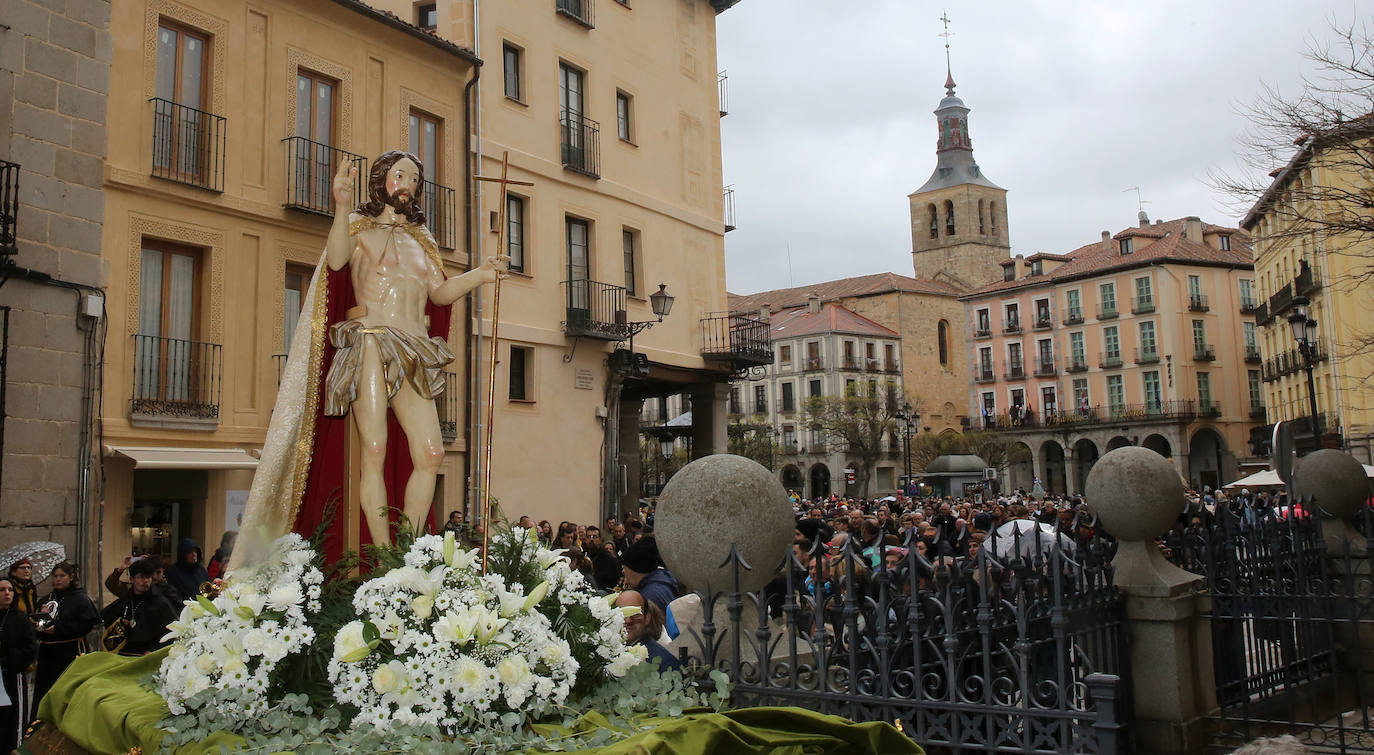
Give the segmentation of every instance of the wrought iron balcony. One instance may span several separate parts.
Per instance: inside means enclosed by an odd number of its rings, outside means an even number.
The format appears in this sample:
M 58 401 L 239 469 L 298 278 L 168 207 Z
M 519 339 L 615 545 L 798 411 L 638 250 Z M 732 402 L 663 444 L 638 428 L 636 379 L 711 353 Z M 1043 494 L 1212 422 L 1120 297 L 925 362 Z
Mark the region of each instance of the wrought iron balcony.
M 1252 405 L 1250 408 L 1249 415 L 1252 420 L 1264 421 L 1266 414 L 1265 407 L 1262 405 Z
M 622 286 L 583 279 L 574 279 L 562 283 L 566 308 L 566 318 L 563 324 L 566 335 L 612 341 L 622 341 L 629 337 L 629 327 L 626 306 L 626 289 Z
M 16 228 L 18 213 L 18 183 L 20 164 L 0 160 L 0 262 L 17 253 Z
M 1255 306 L 1254 313 L 1257 324 L 1262 325 L 1268 324 L 1273 319 L 1273 315 L 1269 312 L 1268 302 L 1260 302 Z
M 222 390 L 221 344 L 137 334 L 133 336 L 133 391 L 130 404 L 130 412 L 133 416 L 218 421 Z
M 1065 371 L 1071 373 L 1078 373 L 1088 371 L 1088 366 L 1085 357 L 1079 356 L 1072 356 L 1066 364 Z
M 719 116 L 724 118 L 728 113 L 728 78 L 726 70 L 723 70 L 718 73 L 718 88 Z
M 702 354 L 703 358 L 728 361 L 734 370 L 771 364 L 774 358 L 769 321 L 750 314 L 731 312 L 710 314 L 700 320 L 703 340 Z
M 1057 428 L 1071 426 L 1116 425 L 1133 422 L 1185 422 L 1194 420 L 1198 416 L 1194 402 L 1187 400 L 1157 401 L 1136 404 L 1118 404 L 1105 407 L 1088 407 L 1067 411 L 1051 411 L 1041 415 L 1032 414 L 1015 420 L 1006 412 L 983 424 L 989 429 L 1012 432 L 1041 427 Z
M 456 249 L 459 235 L 460 216 L 458 212 L 455 189 L 426 180 L 421 189 L 421 206 L 425 215 L 426 225 L 435 239 L 439 248 L 450 251 Z
M 1255 314 L 1260 304 L 1252 298 L 1242 298 L 1240 302 L 1240 312 L 1243 314 Z
M 1194 354 L 1193 359 L 1197 362 L 1208 362 L 1215 361 L 1216 356 L 1214 346 L 1210 344 L 1194 344 Z
M 1056 359 L 1053 357 L 1046 358 L 1037 356 L 1035 370 L 1036 377 L 1047 377 L 1057 375 L 1057 368 Z
M 978 327 L 976 326 L 973 332 L 973 337 L 976 339 L 991 338 L 992 333 L 990 325 L 983 327 Z
M 1200 399 L 1198 402 L 1198 416 L 1201 418 L 1219 418 L 1221 415 L 1221 408 L 1219 402 L 1209 399 Z
M 1154 348 L 1148 349 L 1135 348 L 1135 364 L 1151 364 L 1160 362 L 1160 357 L 1157 349 Z
M 1268 304 L 1269 313 L 1276 317 L 1282 314 L 1291 304 L 1294 295 L 1292 282 L 1283 286 L 1270 297 Z
M 1038 313 L 1033 324 L 1033 330 L 1049 330 L 1052 326 L 1052 318 L 1049 312 L 1047 311 L 1042 313 Z
M 1004 321 L 1004 330 L 1003 332 L 1008 334 L 1021 332 L 1021 327 L 1019 322 L 1019 318 L 1010 318 L 1005 320 Z
M 1152 296 L 1147 297 L 1134 297 L 1132 301 L 1132 314 L 1143 314 L 1155 312 L 1155 304 Z
M 1159 420 L 1191 420 L 1197 417 L 1196 404 L 1190 400 L 1175 400 L 1173 401 L 1156 401 L 1139 404 L 1124 404 L 1108 407 L 1105 417 L 1107 422 L 1152 421 Z
M 1069 308 L 1068 312 L 1063 322 L 1066 326 L 1071 325 L 1082 324 L 1084 321 L 1084 315 L 1081 308 Z
M 457 441 L 459 434 L 459 420 L 461 415 L 462 393 L 459 376 L 456 372 L 445 370 L 443 374 L 445 385 L 444 392 L 438 397 L 437 406 L 441 435 L 444 443 L 451 444 Z
M 824 369 L 824 359 L 820 356 L 811 356 L 806 358 L 803 368 L 803 371 L 809 372 L 814 371 L 819 371 Z
M 1099 305 L 1097 312 L 1097 319 L 1100 320 L 1114 319 L 1118 317 L 1119 313 L 1114 303 L 1110 305 Z
M 1244 360 L 1246 363 L 1257 364 L 1261 362 L 1261 355 L 1257 346 L 1253 345 L 1248 345 L 1245 347 Z
M 367 170 L 365 157 L 302 137 L 289 137 L 281 141 L 285 145 L 286 165 L 286 186 L 285 207 L 333 217 L 335 211 L 332 184 L 341 162 L 346 159 L 357 169 L 353 190 L 355 197 L 363 197 Z
M 153 105 L 153 130 L 152 175 L 161 178 L 217 192 L 223 192 L 225 166 L 226 122 L 224 117 L 159 98 L 153 98 L 148 101 Z
M 580 112 L 563 109 L 559 121 L 562 165 L 569 170 L 594 178 L 599 178 L 599 123 L 586 117 Z M 591 0 L 586 0 L 589 6 Z
M 882 368 L 884 372 L 891 374 L 897 374 L 901 372 L 900 365 L 895 362 L 889 361 L 885 361 Z
M 736 229 L 734 201 L 734 192 L 733 185 L 724 187 L 723 194 L 723 213 L 724 231 L 728 232 Z
M 1105 352 L 1100 354 L 1099 366 L 1104 369 L 1118 368 L 1122 366 L 1122 357 L 1119 351 L 1114 353 L 1109 353 Z
M 974 372 L 974 380 L 978 383 L 986 383 L 995 382 L 996 379 L 994 371 L 991 366 L 985 366 L 981 367 L 975 367 Z
M 1004 379 L 1011 380 L 1024 378 L 1025 374 L 1024 364 L 1020 361 L 1016 360 L 1012 360 L 1008 362 L 1004 375 Z
M 755 403 L 754 414 L 766 415 L 768 412 L 768 403 L 766 399 L 762 400 L 756 400 Z
M 1309 265 L 1303 265 L 1295 279 L 1294 284 L 1297 295 L 1309 295 L 1321 288 L 1322 283 L 1320 278 L 1314 269 Z
M 566 17 L 589 29 L 595 28 L 594 19 L 594 10 L 595 0 L 556 0 L 555 5 L 556 13 Z
M 851 355 L 847 356 L 842 356 L 839 369 L 843 371 L 858 371 L 861 369 L 860 365 L 861 363 L 859 359 Z
M 1189 294 L 1189 311 L 1196 312 L 1206 312 L 1210 310 L 1209 300 L 1207 296 L 1202 294 Z

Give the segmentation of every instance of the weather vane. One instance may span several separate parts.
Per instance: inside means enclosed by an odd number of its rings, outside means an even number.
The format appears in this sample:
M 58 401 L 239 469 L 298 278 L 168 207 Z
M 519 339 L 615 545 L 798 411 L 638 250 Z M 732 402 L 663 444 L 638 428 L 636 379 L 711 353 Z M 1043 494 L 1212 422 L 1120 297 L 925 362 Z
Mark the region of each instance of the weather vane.
M 952 78 L 952 69 L 950 61 L 950 49 L 949 38 L 954 34 L 948 30 L 950 21 L 946 10 L 942 10 L 942 14 L 939 19 L 942 23 L 944 28 L 943 32 L 937 35 L 944 38 L 945 42 L 945 46 L 947 67 L 947 78 L 946 87 L 949 94 L 953 94 L 953 90 L 954 86 Z

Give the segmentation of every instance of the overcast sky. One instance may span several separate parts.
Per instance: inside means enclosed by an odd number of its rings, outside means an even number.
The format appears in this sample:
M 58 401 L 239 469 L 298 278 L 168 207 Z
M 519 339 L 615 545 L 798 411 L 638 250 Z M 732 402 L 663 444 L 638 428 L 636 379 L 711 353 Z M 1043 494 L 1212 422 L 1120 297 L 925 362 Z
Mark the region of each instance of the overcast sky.
M 969 127 L 976 159 L 986 177 L 1006 189 L 1012 253 L 1065 252 L 1136 223 L 1138 185 L 1152 220 L 1197 215 L 1209 222 L 1234 226 L 1240 218 L 1232 205 L 1206 185 L 1209 169 L 1237 170 L 1237 138 L 1247 126 L 1238 108 L 1253 100 L 1264 83 L 1295 92 L 1310 40 L 1329 38 L 1328 18 L 1349 22 L 1360 0 L 1259 1 L 1159 0 L 1119 3 L 1096 0 L 1007 0 L 942 4 L 921 0 L 744 0 L 717 18 L 719 64 L 729 75 L 729 115 L 722 119 L 724 181 L 735 186 L 737 228 L 725 237 L 728 288 L 739 294 L 885 271 L 911 275 L 908 196 L 934 171 L 936 127 L 932 112 L 943 94 L 945 59 L 939 16 L 949 8 L 953 74 L 959 95 L 971 109 Z

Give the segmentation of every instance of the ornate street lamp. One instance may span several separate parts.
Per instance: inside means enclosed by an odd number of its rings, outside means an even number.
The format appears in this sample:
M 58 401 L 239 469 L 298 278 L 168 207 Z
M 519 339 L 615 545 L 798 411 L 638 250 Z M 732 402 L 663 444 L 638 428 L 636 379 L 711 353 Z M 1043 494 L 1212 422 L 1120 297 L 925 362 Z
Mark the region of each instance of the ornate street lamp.
M 652 311 L 660 322 L 670 314 L 675 298 L 666 292 L 666 284 L 660 283 L 657 291 L 649 296 Z
M 1317 347 L 1317 321 L 1310 317 L 1308 309 L 1310 302 L 1308 297 L 1299 295 L 1292 299 L 1292 311 L 1288 318 L 1294 339 L 1303 358 L 1303 363 L 1308 385 L 1311 416 L 1311 429 L 1314 444 L 1319 448 L 1321 444 L 1321 431 L 1315 389 L 1314 369 Z
M 911 453 L 910 447 L 911 431 L 913 426 L 919 426 L 919 415 L 915 413 L 913 407 L 908 403 L 904 403 L 894 415 L 902 427 L 904 435 L 903 447 L 904 451 L 904 473 L 905 481 L 903 491 L 904 496 L 908 493 L 912 484 Z

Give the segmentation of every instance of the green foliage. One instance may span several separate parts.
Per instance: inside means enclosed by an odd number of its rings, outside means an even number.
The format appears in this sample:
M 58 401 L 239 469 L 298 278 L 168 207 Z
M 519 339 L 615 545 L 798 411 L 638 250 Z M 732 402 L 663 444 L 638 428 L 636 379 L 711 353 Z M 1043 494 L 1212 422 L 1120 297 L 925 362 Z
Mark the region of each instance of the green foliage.
M 755 415 L 747 419 L 739 415 L 732 415 L 727 426 L 727 449 L 728 453 L 746 457 L 772 470 L 784 453 L 782 446 L 776 442 L 776 431 L 766 420 L 765 415 Z
M 927 433 L 913 436 L 911 441 L 912 465 L 913 470 L 924 470 L 929 463 L 939 456 L 949 454 L 972 454 L 980 457 L 992 467 L 1003 470 L 1010 464 L 1029 460 L 1029 451 L 1025 446 L 1006 434 L 992 431 L 979 430 L 962 433 L 948 432 L 935 434 Z
M 858 382 L 848 388 L 844 396 L 812 396 L 803 403 L 806 426 L 824 433 L 828 443 L 843 449 L 851 459 L 856 473 L 856 485 L 866 497 L 871 471 L 883 454 L 883 438 L 893 432 L 896 427 L 895 413 L 900 402 L 895 383 L 889 381 L 883 384 Z

